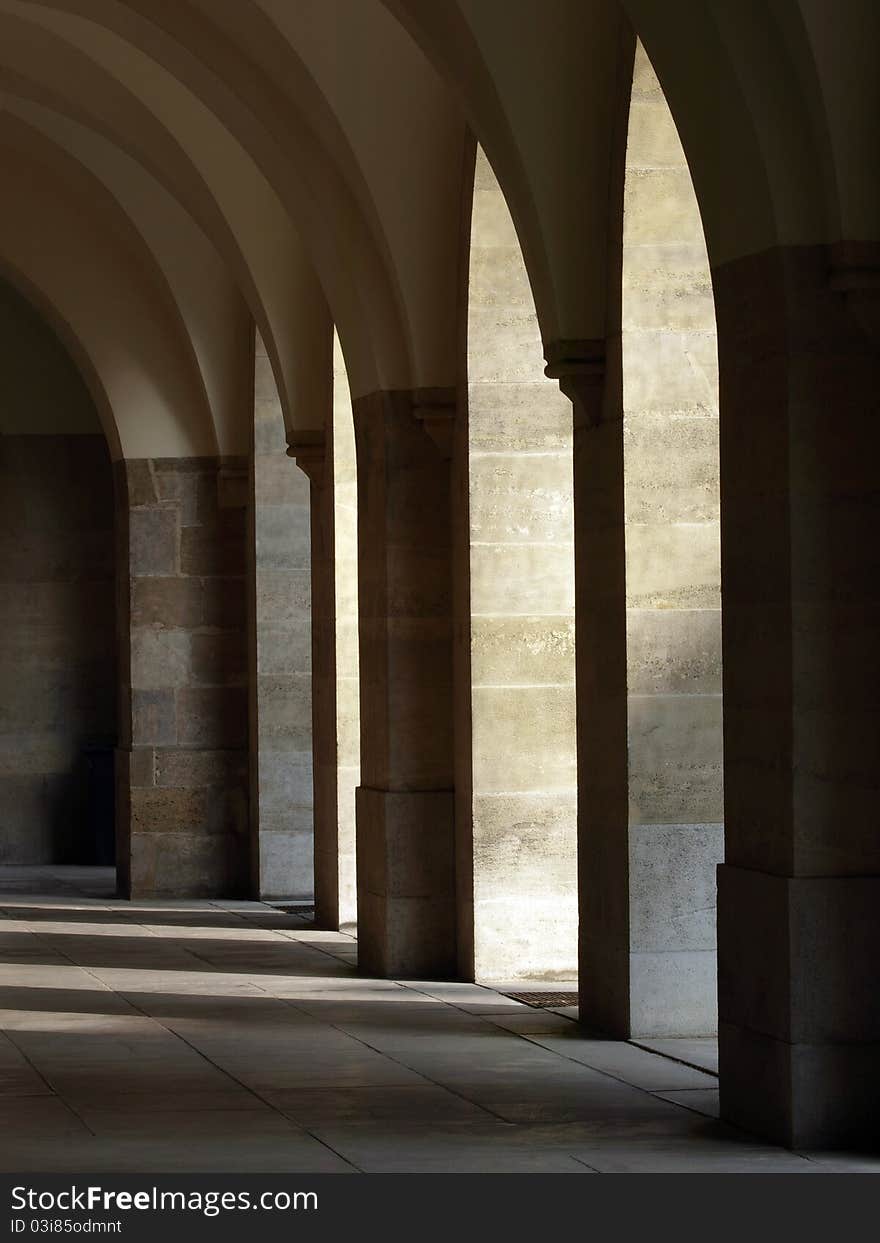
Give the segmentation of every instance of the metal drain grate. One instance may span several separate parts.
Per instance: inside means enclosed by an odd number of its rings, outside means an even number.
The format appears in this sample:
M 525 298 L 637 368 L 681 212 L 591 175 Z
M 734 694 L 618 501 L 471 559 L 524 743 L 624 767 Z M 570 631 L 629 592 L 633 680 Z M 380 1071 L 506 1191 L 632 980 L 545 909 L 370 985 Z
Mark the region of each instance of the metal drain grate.
M 510 992 L 502 995 L 523 1003 L 534 1008 L 558 1008 L 578 1005 L 578 995 L 576 991 L 561 991 L 559 992 Z
M 281 913 L 286 914 L 295 915 L 308 920 L 313 920 L 315 915 L 315 908 L 313 905 L 291 904 L 289 905 L 272 903 L 273 907 Z

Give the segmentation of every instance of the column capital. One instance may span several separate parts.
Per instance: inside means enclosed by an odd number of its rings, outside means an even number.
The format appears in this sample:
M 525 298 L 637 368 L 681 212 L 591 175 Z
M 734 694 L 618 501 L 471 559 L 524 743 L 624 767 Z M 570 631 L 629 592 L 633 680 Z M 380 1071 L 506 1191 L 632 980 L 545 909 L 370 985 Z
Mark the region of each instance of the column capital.
M 418 388 L 413 390 L 413 413 L 415 417 L 446 459 L 451 458 L 452 454 L 454 423 L 457 401 L 457 392 L 455 388 L 439 388 Z
M 606 348 L 604 339 L 559 339 L 544 343 L 545 374 L 548 378 L 558 380 L 561 391 L 573 402 L 575 409 L 575 426 L 596 425 L 601 421 L 606 365 Z
M 288 432 L 287 439 L 288 446 L 287 455 L 295 460 L 296 465 L 305 473 L 314 485 L 321 486 L 324 480 L 324 469 L 326 453 L 326 433 L 320 429 L 302 429 Z

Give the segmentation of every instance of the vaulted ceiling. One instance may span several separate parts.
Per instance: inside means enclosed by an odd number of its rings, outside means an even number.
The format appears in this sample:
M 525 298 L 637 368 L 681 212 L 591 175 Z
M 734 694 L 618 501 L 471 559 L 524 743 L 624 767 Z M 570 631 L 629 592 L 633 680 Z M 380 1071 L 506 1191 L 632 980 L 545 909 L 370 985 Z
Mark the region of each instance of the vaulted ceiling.
M 641 38 L 662 82 L 690 162 L 713 266 L 780 244 L 878 240 L 880 183 L 873 143 L 880 90 L 872 56 L 880 35 L 880 7 L 866 0 L 831 6 L 823 0 L 623 0 L 189 0 L 0 0 L 0 267 L 56 327 L 93 391 L 114 455 L 134 456 L 245 452 L 248 442 L 251 317 L 267 345 L 290 434 L 323 427 L 332 399 L 332 326 L 338 328 L 354 397 L 382 388 L 444 387 L 456 384 L 474 140 L 484 147 L 507 198 L 521 242 L 545 342 L 589 340 L 605 335 L 608 256 L 620 239 L 619 186 L 635 37 Z

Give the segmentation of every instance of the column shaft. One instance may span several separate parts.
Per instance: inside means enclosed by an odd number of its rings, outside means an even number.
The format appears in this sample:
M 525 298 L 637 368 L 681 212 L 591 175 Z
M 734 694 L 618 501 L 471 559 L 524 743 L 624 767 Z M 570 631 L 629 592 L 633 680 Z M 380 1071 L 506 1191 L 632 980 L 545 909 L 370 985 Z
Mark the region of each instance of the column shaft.
M 880 768 L 880 671 L 877 636 L 880 619 L 880 562 L 876 465 L 880 441 L 877 417 L 880 357 L 855 299 L 846 294 L 846 272 L 833 275 L 833 257 L 821 247 L 790 247 L 731 263 L 713 273 L 719 326 L 721 394 L 722 555 L 725 731 L 725 858 L 719 885 L 719 995 L 722 1116 L 792 1146 L 857 1143 L 875 1136 L 880 1097 L 880 1006 L 875 978 L 880 945 L 880 837 L 877 833 L 877 773 Z M 880 276 L 880 252 L 869 257 Z M 854 271 L 861 284 L 865 256 Z
M 117 465 L 120 545 L 118 563 L 122 656 L 117 822 L 120 889 L 129 896 L 236 896 L 246 891 L 248 839 L 248 750 L 246 560 L 247 465 L 240 459 L 188 458 L 128 461 Z
M 357 792 L 358 920 L 361 967 L 388 976 L 446 976 L 455 971 L 451 546 L 449 461 L 414 416 L 415 395 L 401 391 L 376 393 L 354 402 L 358 473 L 361 718 L 361 785 Z

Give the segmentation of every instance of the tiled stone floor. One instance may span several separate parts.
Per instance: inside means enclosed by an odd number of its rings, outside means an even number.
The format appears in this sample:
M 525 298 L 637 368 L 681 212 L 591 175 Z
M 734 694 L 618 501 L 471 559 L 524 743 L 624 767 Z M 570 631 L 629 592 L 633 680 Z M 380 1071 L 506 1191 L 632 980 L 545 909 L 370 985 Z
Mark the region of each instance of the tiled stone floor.
M 356 942 L 255 902 L 126 902 L 113 898 L 110 875 L 82 869 L 58 871 L 0 868 L 0 1170 L 56 1172 L 521 1172 L 880 1171 L 880 1160 L 791 1153 L 762 1143 L 717 1122 L 716 1078 L 696 1067 L 712 1056 L 709 1042 L 654 1042 L 654 1048 L 586 1038 L 566 1014 L 539 1012 L 482 987 L 465 984 L 373 980 L 356 975 Z

